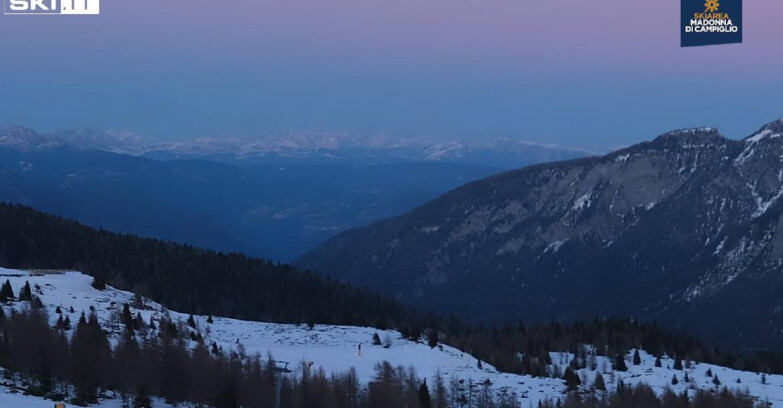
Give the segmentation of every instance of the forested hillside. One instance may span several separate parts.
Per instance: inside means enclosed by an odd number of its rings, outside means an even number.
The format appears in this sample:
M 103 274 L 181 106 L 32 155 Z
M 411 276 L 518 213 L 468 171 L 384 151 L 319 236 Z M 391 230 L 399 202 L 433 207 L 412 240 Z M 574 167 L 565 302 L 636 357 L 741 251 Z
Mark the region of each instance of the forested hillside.
M 202 314 L 214 314 L 261 321 L 385 326 L 392 324 L 414 324 L 405 309 L 394 302 L 371 292 L 355 288 L 280 264 L 233 253 L 222 253 L 173 243 L 92 229 L 76 222 L 38 212 L 23 206 L 0 204 L 0 266 L 33 269 L 69 269 L 80 270 L 116 287 L 135 292 L 165 303 L 173 308 Z
M 98 286 L 108 283 L 115 287 L 133 292 L 165 304 L 172 309 L 189 313 L 218 315 L 256 321 L 317 324 L 338 324 L 398 329 L 406 338 L 416 341 L 444 342 L 472 354 L 506 372 L 545 376 L 546 353 L 554 351 L 577 352 L 579 344 L 593 344 L 610 356 L 623 355 L 634 348 L 643 346 L 655 354 L 761 372 L 783 372 L 783 359 L 776 353 L 737 354 L 725 351 L 699 341 L 687 332 L 673 333 L 655 326 L 622 319 L 600 319 L 564 324 L 509 324 L 493 327 L 472 324 L 455 317 L 445 317 L 408 309 L 387 298 L 284 265 L 247 257 L 240 254 L 226 254 L 189 246 L 92 229 L 76 222 L 38 212 L 27 207 L 0 204 L 0 266 L 21 269 L 70 269 L 82 271 L 95 277 Z

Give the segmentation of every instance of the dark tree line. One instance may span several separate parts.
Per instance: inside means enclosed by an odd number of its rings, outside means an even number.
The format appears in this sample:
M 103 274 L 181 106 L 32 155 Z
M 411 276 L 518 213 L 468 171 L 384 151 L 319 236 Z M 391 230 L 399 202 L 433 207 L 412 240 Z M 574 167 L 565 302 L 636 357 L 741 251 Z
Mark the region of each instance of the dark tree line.
M 540 403 L 538 408 L 751 408 L 764 406 L 755 402 L 749 397 L 729 391 L 725 388 L 719 392 L 699 390 L 690 398 L 687 394 L 677 394 L 669 390 L 665 390 L 662 396 L 658 396 L 649 386 L 641 384 L 634 387 L 623 386 L 622 383 L 609 395 L 570 393 L 561 400 L 553 400 Z
M 161 397 L 171 404 L 190 402 L 199 406 L 221 408 L 263 408 L 276 406 L 279 392 L 281 406 L 293 408 L 485 408 L 522 408 L 519 397 L 505 389 L 493 390 L 489 381 L 481 383 L 458 381 L 453 376 L 448 382 L 438 373 L 430 384 L 418 376 L 413 368 L 395 367 L 387 362 L 376 364 L 375 376 L 367 386 L 361 385 L 354 370 L 327 376 L 322 369 L 312 371 L 308 362 L 302 361 L 288 374 L 280 377 L 273 356 L 247 355 L 242 352 L 226 352 L 199 342 L 189 348 L 187 336 L 166 329 L 168 323 L 162 321 L 156 335 L 139 342 L 132 329 L 127 329 L 113 348 L 94 314 L 80 317 L 69 342 L 66 330 L 49 326 L 45 309 L 32 306 L 24 312 L 10 310 L 8 317 L 0 307 L 0 366 L 5 367 L 4 377 L 24 386 L 27 393 L 82 405 L 95 404 L 103 394 L 118 393 L 127 405 L 136 408 L 152 407 L 151 397 Z M 576 387 L 556 401 L 546 401 L 539 404 L 539 408 L 616 408 L 633 407 L 666 408 L 750 408 L 755 405 L 748 397 L 728 392 L 698 392 L 692 398 L 667 391 L 659 398 L 648 386 L 624 387 L 621 382 L 613 393 L 579 393 Z
M 146 239 L 89 228 L 77 222 L 39 212 L 24 206 L 0 204 L 0 265 L 8 268 L 75 269 L 94 276 L 99 287 L 108 284 L 152 298 L 173 309 L 199 314 L 211 314 L 258 321 L 358 325 L 372 325 L 380 328 L 409 326 L 419 328 L 425 326 L 425 320 L 396 303 L 373 292 L 348 286 L 292 267 L 235 253 L 223 253 L 152 239 Z
M 612 357 L 615 362 L 615 369 L 621 371 L 628 370 L 623 358 L 629 351 L 641 349 L 653 355 L 661 357 L 665 355 L 675 360 L 672 368 L 681 370 L 689 361 L 714 364 L 741 370 L 768 373 L 783 373 L 783 361 L 781 354 L 769 352 L 747 353 L 728 352 L 701 342 L 692 335 L 664 330 L 653 323 L 644 323 L 621 318 L 611 318 L 564 323 L 554 323 L 531 325 L 505 325 L 498 327 L 465 327 L 459 324 L 452 325 L 443 341 L 496 366 L 500 371 L 537 376 L 547 376 L 546 366 L 551 363 L 549 352 L 569 352 L 576 356 L 574 368 L 585 368 L 589 363 L 590 352 L 584 345 L 593 345 L 595 354 Z M 638 350 L 631 361 L 638 365 Z
M 161 321 L 157 328 L 147 327 L 151 335 L 139 338 L 135 333 L 142 329 L 127 326 L 113 348 L 95 314 L 81 317 L 71 331 L 58 326 L 50 327 L 46 309 L 30 305 L 21 310 L 0 308 L 0 366 L 6 379 L 22 387 L 25 393 L 69 402 L 83 406 L 95 403 L 104 395 L 119 396 L 128 406 L 143 408 L 152 406 L 152 397 L 160 397 L 172 404 L 188 402 L 204 407 L 227 408 L 263 408 L 276 406 L 279 392 L 281 406 L 293 408 L 420 408 L 445 407 L 451 398 L 441 377 L 434 380 L 433 396 L 425 379 L 419 378 L 413 368 L 394 367 L 386 361 L 377 365 L 375 378 L 366 386 L 361 384 L 354 369 L 345 373 L 328 375 L 321 369 L 315 370 L 305 361 L 298 362 L 289 373 L 281 375 L 272 356 L 248 355 L 241 351 L 224 352 L 220 347 L 192 341 L 185 331 L 172 330 L 173 321 Z M 511 398 L 498 398 L 499 407 L 516 407 Z M 453 398 L 464 398 L 463 391 L 459 389 Z
M 689 360 L 712 363 L 744 370 L 783 374 L 783 354 L 775 352 L 747 353 L 731 353 L 703 344 L 690 335 L 667 332 L 652 324 L 640 323 L 625 319 L 599 319 L 566 324 L 510 325 L 491 327 L 470 324 L 453 317 L 445 318 L 403 307 L 395 301 L 366 290 L 354 288 L 289 266 L 233 253 L 223 253 L 172 243 L 97 230 L 66 219 L 41 213 L 24 206 L 0 204 L 0 265 L 12 268 L 66 268 L 80 270 L 95 277 L 94 286 L 101 291 L 107 284 L 155 299 L 173 309 L 189 313 L 219 315 L 248 320 L 288 323 L 370 325 L 381 329 L 392 328 L 399 330 L 404 337 L 416 341 L 426 341 L 432 348 L 442 342 L 466 351 L 506 372 L 546 376 L 550 351 L 567 351 L 581 356 L 579 363 L 586 364 L 581 345 L 588 344 L 595 346 L 600 354 L 614 357 L 620 370 L 624 364 L 621 358 L 629 350 L 641 348 L 658 356 L 667 355 L 676 359 L 674 368 L 680 367 Z M 14 292 L 0 287 L 0 300 L 14 296 Z

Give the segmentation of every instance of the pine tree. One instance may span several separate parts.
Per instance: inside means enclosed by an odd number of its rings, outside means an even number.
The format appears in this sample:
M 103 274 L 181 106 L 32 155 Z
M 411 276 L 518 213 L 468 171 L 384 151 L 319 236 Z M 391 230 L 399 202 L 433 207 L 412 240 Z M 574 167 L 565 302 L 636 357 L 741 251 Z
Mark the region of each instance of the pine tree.
M 143 387 L 140 387 L 136 394 L 134 398 L 133 408 L 151 408 L 151 401 L 149 397 Z
M 196 328 L 196 324 L 193 316 L 194 315 L 190 314 L 187 320 L 187 324 L 192 328 Z
M 766 384 L 767 384 L 766 374 L 762 373 L 761 379 L 761 383 L 765 385 Z
M 638 349 L 636 349 L 633 356 L 633 365 L 640 365 L 641 363 L 641 358 Z
M 596 372 L 596 374 L 595 378 L 593 382 L 593 388 L 596 390 L 602 391 L 606 391 L 606 388 L 604 380 L 602 375 L 600 372 Z
M 132 313 L 130 310 L 129 306 L 126 302 L 123 307 L 122 318 L 122 323 L 124 324 L 126 331 L 132 333 L 134 330 L 134 321 Z
M 685 372 L 683 381 L 686 383 L 689 383 L 690 381 L 690 380 L 689 376 L 687 372 Z
M 100 291 L 102 291 L 106 289 L 106 284 L 101 278 L 95 277 L 94 276 L 92 283 L 92 287 Z
M 673 375 L 671 382 L 672 385 L 677 385 L 679 382 L 676 376 L 676 375 L 677 374 Z
M 212 316 L 213 315 L 209 315 L 206 321 L 206 322 L 210 324 L 214 323 Z
M 29 283 L 29 281 L 26 281 L 26 282 L 22 289 L 21 289 L 18 297 L 20 301 L 32 301 L 32 292 Z
M 713 377 L 713 373 L 712 373 L 711 369 L 708 368 L 707 373 L 706 371 L 706 376 L 709 377 Z
M 563 378 L 566 382 L 567 389 L 571 391 L 578 389 L 579 385 L 581 385 L 581 380 L 576 372 L 569 366 L 566 370 L 564 374 Z
M 622 353 L 618 353 L 618 354 L 614 361 L 613 368 L 616 371 L 621 371 L 623 372 L 628 370 L 627 366 L 624 359 L 624 354 Z
M 658 368 L 662 367 L 662 363 L 660 357 L 661 356 L 657 356 L 655 362 L 655 367 L 659 367 Z
M 483 365 L 480 359 L 477 359 L 477 368 L 481 370 L 483 369 Z
M 416 342 L 420 341 L 421 335 L 421 329 L 416 325 L 412 325 L 411 329 L 410 330 L 410 335 L 409 340 Z
M 133 326 L 136 331 L 144 330 L 146 329 L 146 325 L 139 311 L 137 313 L 133 321 Z
M 372 339 L 372 344 L 377 346 L 382 344 L 379 336 L 377 332 L 373 334 Z
M 428 345 L 429 345 L 431 349 L 436 347 L 438 344 L 439 339 L 437 330 L 435 329 L 430 329 L 428 335 Z
M 0 289 L 0 301 L 7 301 L 15 298 L 12 287 L 11 288 L 10 280 L 7 279 Z
M 431 399 L 428 387 L 426 383 L 426 378 L 419 387 L 418 392 L 418 399 L 420 408 L 431 408 Z
M 683 369 L 682 360 L 678 355 L 676 358 L 675 356 L 675 360 L 673 368 L 676 370 L 681 370 Z
M 71 321 L 69 316 L 66 316 L 63 322 L 63 330 L 67 331 L 70 330 L 71 330 Z
M 716 387 L 721 385 L 721 383 L 717 375 L 716 374 L 713 378 L 713 382 Z

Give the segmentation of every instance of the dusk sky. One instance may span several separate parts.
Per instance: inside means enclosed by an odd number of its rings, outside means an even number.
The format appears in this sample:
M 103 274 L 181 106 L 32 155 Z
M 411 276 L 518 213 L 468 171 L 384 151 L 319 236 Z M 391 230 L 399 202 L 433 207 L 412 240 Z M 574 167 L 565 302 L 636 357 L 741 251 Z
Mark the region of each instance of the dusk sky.
M 746 0 L 744 7 L 744 44 L 689 48 L 679 48 L 679 1 L 602 0 L 598 1 L 552 0 L 286 0 L 274 1 L 136 0 L 102 0 L 100 16 L 0 16 L 0 124 L 22 124 L 43 132 L 74 127 L 126 129 L 162 139 L 233 134 L 263 135 L 290 129 L 316 129 L 444 138 L 508 137 L 582 147 L 609 147 L 635 143 L 676 127 L 715 126 L 729 137 L 742 138 L 767 121 L 783 117 L 783 3 L 779 0 Z

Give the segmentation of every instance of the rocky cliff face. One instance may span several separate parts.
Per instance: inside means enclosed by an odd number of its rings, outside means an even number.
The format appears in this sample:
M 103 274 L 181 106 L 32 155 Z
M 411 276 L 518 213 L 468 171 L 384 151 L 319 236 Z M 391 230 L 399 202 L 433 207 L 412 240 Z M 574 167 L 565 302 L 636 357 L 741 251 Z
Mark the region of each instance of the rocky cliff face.
M 605 156 L 528 167 L 465 185 L 402 216 L 339 235 L 299 260 L 299 265 L 354 283 L 374 288 L 416 305 L 490 322 L 517 320 L 539 321 L 617 315 L 659 320 L 671 326 L 685 328 L 721 342 L 747 346 L 783 345 L 783 203 L 783 119 L 765 126 L 742 141 L 724 139 L 716 130 L 707 128 L 676 131 Z

